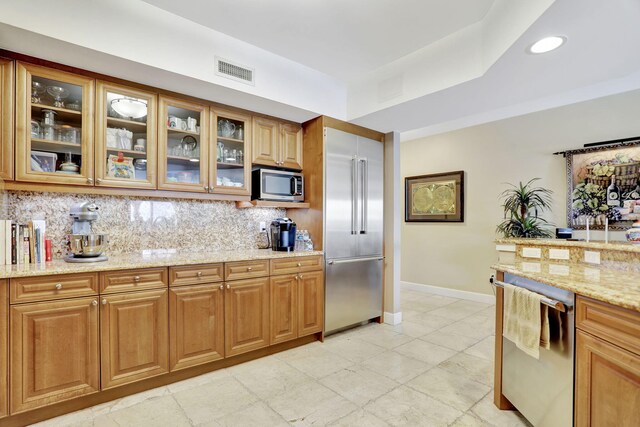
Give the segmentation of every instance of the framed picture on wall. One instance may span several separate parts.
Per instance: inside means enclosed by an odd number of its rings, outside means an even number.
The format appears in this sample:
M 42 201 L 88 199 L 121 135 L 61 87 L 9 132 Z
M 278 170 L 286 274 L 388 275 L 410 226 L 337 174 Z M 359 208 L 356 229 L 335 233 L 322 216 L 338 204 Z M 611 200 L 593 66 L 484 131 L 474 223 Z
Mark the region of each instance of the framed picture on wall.
M 611 230 L 626 230 L 632 222 L 640 219 L 640 138 L 628 139 L 617 143 L 604 146 L 591 147 L 564 152 L 567 164 L 567 226 L 577 229 L 584 229 L 588 220 L 591 228 L 603 228 L 607 219 Z
M 464 171 L 450 172 L 409 177 L 405 177 L 405 222 L 464 222 Z

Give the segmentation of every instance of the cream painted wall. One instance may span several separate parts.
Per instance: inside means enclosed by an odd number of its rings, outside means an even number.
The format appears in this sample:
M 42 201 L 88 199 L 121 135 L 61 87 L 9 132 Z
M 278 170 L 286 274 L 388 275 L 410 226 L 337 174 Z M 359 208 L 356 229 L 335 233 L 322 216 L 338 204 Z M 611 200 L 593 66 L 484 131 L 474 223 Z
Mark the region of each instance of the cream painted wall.
M 403 223 L 401 249 L 401 281 L 437 286 L 466 291 L 491 294 L 488 278 L 491 273 L 490 266 L 496 259 L 494 244 L 495 228 L 502 217 L 499 195 L 506 187 L 503 183 L 515 183 L 539 176 L 541 185 L 554 191 L 554 207 L 549 219 L 559 226 L 566 226 L 566 187 L 565 162 L 562 156 L 553 156 L 554 152 L 581 147 L 585 143 L 640 135 L 640 90 L 539 112 L 402 143 L 401 148 L 401 171 L 403 177 L 459 170 L 465 170 L 465 223 Z M 615 233 L 614 238 L 623 239 L 622 233 Z

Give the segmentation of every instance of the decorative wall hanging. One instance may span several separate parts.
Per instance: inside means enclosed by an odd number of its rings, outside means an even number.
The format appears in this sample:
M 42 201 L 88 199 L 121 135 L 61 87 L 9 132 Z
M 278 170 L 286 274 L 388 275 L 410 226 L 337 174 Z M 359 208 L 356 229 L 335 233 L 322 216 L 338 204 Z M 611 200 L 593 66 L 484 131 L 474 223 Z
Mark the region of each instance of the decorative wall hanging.
M 405 222 L 464 222 L 464 171 L 453 172 L 416 176 L 405 178 Z

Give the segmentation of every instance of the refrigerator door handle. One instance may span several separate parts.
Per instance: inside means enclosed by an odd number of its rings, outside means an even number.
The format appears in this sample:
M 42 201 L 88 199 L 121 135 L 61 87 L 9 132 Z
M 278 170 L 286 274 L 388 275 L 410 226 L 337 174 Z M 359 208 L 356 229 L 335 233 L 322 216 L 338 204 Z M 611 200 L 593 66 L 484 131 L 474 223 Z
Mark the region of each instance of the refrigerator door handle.
M 380 261 L 384 260 L 384 257 L 378 257 L 380 256 L 376 257 L 370 257 L 353 259 L 339 260 L 333 260 L 327 261 L 327 264 L 330 265 L 338 264 L 353 263 L 360 262 L 373 261 L 375 260 Z
M 352 159 L 351 182 L 351 234 L 353 235 L 357 234 L 356 227 L 357 229 L 357 174 L 357 160 L 355 156 Z
M 361 195 L 360 202 L 361 204 L 360 208 L 361 210 L 360 227 L 359 234 L 367 234 L 367 218 L 368 214 L 367 210 L 368 200 L 368 163 L 367 159 L 360 159 L 361 166 Z

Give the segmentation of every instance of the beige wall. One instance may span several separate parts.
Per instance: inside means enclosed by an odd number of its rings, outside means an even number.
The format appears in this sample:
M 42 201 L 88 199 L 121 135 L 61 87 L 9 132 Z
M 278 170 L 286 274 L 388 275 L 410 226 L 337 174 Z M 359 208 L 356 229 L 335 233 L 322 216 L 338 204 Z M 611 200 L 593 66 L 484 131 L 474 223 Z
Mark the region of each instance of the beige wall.
M 640 90 L 522 116 L 402 143 L 401 148 L 401 177 L 460 170 L 465 170 L 465 223 L 402 223 L 401 241 L 401 281 L 488 294 L 492 292 L 487 280 L 491 273 L 490 266 L 496 259 L 494 244 L 495 228 L 502 217 L 499 195 L 506 187 L 503 183 L 516 183 L 540 176 L 539 184 L 554 191 L 554 207 L 549 219 L 559 226 L 566 226 L 566 187 L 565 164 L 563 157 L 552 155 L 556 151 L 579 148 L 586 143 L 640 135 Z M 623 238 L 621 233 L 616 233 L 615 238 Z

